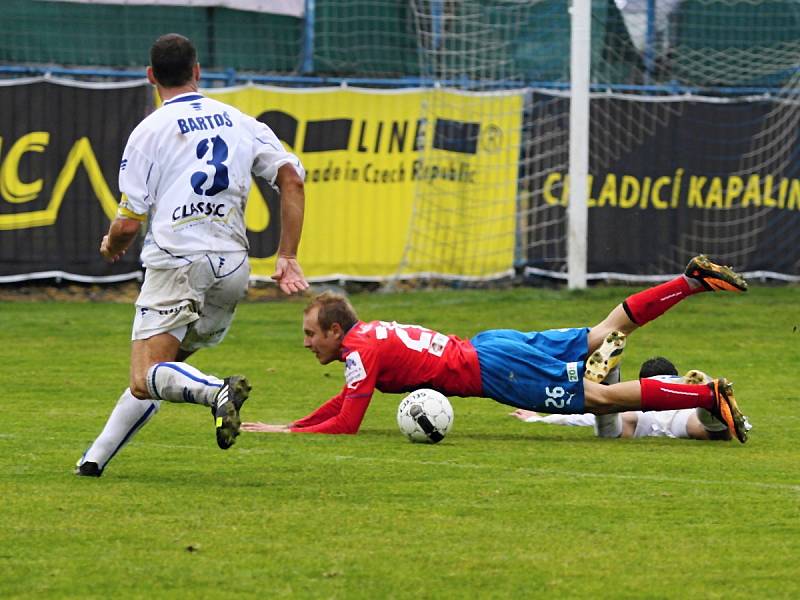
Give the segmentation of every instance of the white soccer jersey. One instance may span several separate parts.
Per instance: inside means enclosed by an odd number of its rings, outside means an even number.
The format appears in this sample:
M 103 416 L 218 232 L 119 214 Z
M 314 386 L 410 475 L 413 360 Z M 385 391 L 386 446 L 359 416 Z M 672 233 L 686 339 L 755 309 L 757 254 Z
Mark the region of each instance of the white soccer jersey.
M 248 247 L 244 217 L 245 206 L 252 182 L 250 173 L 262 177 L 274 187 L 278 169 L 285 164 L 292 164 L 302 178 L 306 175 L 298 157 L 287 152 L 269 127 L 231 106 L 195 93 L 186 93 L 173 98 L 142 121 L 130 135 L 120 167 L 119 186 L 123 195 L 119 215 L 137 218 L 148 217 L 148 228 L 141 256 L 144 266 L 154 268 L 172 268 L 191 262 L 207 253 L 247 251 Z

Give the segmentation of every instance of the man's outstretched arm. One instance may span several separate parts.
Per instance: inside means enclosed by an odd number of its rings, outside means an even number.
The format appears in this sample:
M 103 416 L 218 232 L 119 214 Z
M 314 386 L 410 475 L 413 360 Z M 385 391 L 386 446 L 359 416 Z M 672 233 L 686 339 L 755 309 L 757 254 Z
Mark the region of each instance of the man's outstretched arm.
M 373 390 L 366 391 L 348 390 L 344 393 L 339 412 L 324 420 L 314 424 L 302 425 L 297 421 L 290 426 L 290 431 L 298 433 L 356 434 L 359 429 L 372 397 Z
M 347 386 L 336 396 L 305 417 L 287 425 L 278 425 L 262 423 L 242 423 L 242 430 L 252 432 L 284 432 L 307 433 L 348 434 L 357 434 L 375 389 L 373 381 L 364 381 L 352 388 Z
M 345 394 L 345 389 L 341 392 L 304 417 L 296 420 L 289 425 L 292 427 L 303 428 L 321 423 L 337 415 L 341 412 Z
M 103 237 L 100 247 L 100 254 L 108 261 L 113 263 L 119 260 L 125 253 L 138 234 L 141 226 L 141 221 L 132 218 L 124 217 L 116 217 L 111 223 L 107 234 Z
M 271 277 L 277 282 L 283 292 L 289 294 L 306 290 L 309 285 L 297 260 L 297 254 L 303 226 L 305 197 L 303 180 L 292 164 L 284 164 L 279 168 L 276 180 L 276 184 L 280 190 L 281 212 L 281 234 L 275 271 Z

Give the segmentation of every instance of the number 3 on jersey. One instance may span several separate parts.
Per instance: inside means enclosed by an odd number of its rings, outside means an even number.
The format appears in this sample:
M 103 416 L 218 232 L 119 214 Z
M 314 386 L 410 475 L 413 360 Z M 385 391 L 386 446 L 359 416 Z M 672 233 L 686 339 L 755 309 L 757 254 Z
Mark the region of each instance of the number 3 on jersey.
M 203 171 L 195 171 L 191 177 L 191 186 L 197 195 L 213 196 L 229 187 L 228 167 L 223 163 L 228 157 L 228 146 L 218 134 L 215 138 L 201 140 L 196 149 L 196 155 L 198 159 L 204 159 L 209 152 L 209 145 L 211 150 L 211 157 L 204 163 L 214 167 L 213 179 L 210 188 L 203 190 L 203 185 L 208 181 L 208 174 Z

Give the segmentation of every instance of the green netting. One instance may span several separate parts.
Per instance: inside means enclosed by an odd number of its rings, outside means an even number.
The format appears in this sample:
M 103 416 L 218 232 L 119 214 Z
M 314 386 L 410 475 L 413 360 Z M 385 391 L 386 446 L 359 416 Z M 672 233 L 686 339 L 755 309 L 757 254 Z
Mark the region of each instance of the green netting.
M 538 2 L 531 5 L 515 42 L 514 60 L 523 80 L 535 82 L 568 82 L 570 77 L 571 20 L 564 2 Z M 593 0 L 592 5 L 592 44 L 591 49 L 592 81 L 596 83 L 627 83 L 636 79 L 641 71 L 641 60 L 634 50 L 616 4 L 613 0 Z
M 24 0 L 4 0 L 0 22 L 0 61 L 6 63 L 29 63 L 90 66 L 141 67 L 147 64 L 149 47 L 158 35 L 169 32 L 177 32 L 190 37 L 197 46 L 202 66 L 254 70 L 265 72 L 287 72 L 296 69 L 302 48 L 302 21 L 295 18 L 217 8 L 94 5 Z
M 411 3 L 415 10 L 416 23 L 420 54 L 425 74 L 438 79 L 455 80 L 513 81 L 523 83 L 557 82 L 566 84 L 570 78 L 571 19 L 567 3 L 551 0 L 520 2 L 505 0 L 465 0 L 461 2 L 436 4 L 430 1 L 418 0 Z M 592 7 L 592 31 L 591 54 L 594 67 L 593 78 L 597 81 L 608 81 L 615 77 L 625 79 L 627 72 L 636 65 L 636 57 L 626 53 L 631 47 L 626 32 L 621 36 L 608 36 L 610 25 L 618 32 L 625 29 L 613 0 L 594 0 Z M 607 44 L 615 44 L 618 48 L 610 51 Z
M 314 69 L 317 73 L 347 76 L 417 76 L 419 72 L 416 35 L 408 4 L 402 0 L 323 0 L 316 2 L 316 9 L 314 33 Z
M 800 3 L 796 0 L 765 0 L 757 2 L 722 0 L 685 0 L 677 8 L 672 18 L 673 24 L 669 52 L 669 74 L 683 84 L 704 86 L 715 85 L 780 85 L 789 79 L 795 70 L 800 56 Z
M 316 0 L 311 74 L 350 77 L 414 77 L 420 75 L 444 79 L 512 81 L 521 83 L 568 82 L 570 63 L 570 16 L 566 0 Z M 800 50 L 800 0 L 655 0 L 655 13 L 648 14 L 646 0 L 592 0 L 592 81 L 597 84 L 664 84 L 697 87 L 744 86 L 781 86 L 795 74 Z M 194 39 L 204 67 L 261 73 L 298 74 L 303 68 L 305 28 L 304 19 L 224 8 L 88 4 L 31 0 L 3 0 L 0 22 L 0 63 L 141 68 L 147 61 L 147 48 L 157 35 L 173 30 Z
M 216 9 L 214 22 L 215 30 L 215 66 L 222 68 L 230 68 L 260 72 L 292 73 L 300 71 L 302 52 L 303 25 L 301 19 L 278 15 L 272 15 L 225 9 Z

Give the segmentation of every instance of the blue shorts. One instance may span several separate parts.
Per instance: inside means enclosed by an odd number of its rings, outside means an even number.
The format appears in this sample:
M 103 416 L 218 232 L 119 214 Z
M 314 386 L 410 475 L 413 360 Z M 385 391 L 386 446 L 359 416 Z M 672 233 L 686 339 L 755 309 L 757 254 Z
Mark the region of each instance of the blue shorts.
M 573 328 L 524 333 L 513 330 L 491 330 L 480 333 L 470 340 L 477 352 L 480 368 L 484 395 L 504 404 L 536 411 L 567 414 L 584 412 L 583 376 L 585 369 L 584 362 L 588 353 L 588 328 Z

